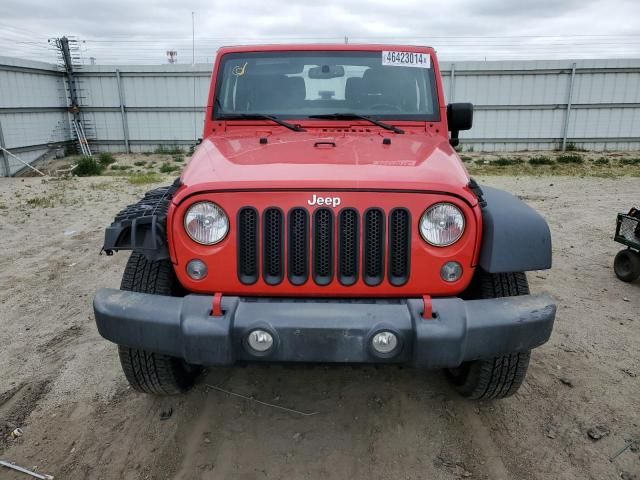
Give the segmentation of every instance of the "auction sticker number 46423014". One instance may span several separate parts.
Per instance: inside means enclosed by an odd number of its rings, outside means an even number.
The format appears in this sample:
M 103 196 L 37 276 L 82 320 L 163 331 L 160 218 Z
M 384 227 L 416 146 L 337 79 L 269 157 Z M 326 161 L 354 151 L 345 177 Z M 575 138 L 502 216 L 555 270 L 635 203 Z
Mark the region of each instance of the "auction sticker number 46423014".
M 430 55 L 423 53 L 410 52 L 402 51 L 382 51 L 382 66 L 403 66 L 407 67 L 430 68 Z

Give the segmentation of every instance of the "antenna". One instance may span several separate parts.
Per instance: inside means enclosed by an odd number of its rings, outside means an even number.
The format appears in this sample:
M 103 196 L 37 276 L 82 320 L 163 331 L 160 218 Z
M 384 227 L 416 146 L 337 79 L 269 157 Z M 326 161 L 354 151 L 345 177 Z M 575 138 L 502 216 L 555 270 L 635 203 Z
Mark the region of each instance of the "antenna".
M 80 56 L 80 42 L 74 37 L 63 36 L 51 40 L 58 53 L 64 71 L 67 82 L 68 97 L 67 101 L 70 120 L 71 131 L 76 137 L 80 151 L 83 155 L 92 156 L 92 152 L 87 137 L 87 132 L 91 133 L 92 128 L 90 122 L 82 115 L 81 110 L 82 104 L 85 97 L 82 96 L 81 81 L 77 75 L 78 71 L 82 69 L 82 60 Z

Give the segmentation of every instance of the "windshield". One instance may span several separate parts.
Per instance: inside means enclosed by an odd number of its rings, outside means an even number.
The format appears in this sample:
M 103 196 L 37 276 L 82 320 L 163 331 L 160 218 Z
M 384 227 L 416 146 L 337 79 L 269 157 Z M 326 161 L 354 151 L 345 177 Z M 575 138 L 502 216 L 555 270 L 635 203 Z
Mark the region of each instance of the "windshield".
M 279 117 L 300 119 L 341 113 L 363 115 L 379 119 L 414 120 L 431 121 L 438 120 L 439 116 L 433 69 L 429 58 L 421 64 L 408 66 L 386 63 L 383 58 L 387 52 L 361 52 L 306 51 L 302 52 L 271 52 L 235 53 L 223 55 L 219 69 L 214 109 L 214 118 L 228 118 L 237 115 L 250 115 L 265 114 Z

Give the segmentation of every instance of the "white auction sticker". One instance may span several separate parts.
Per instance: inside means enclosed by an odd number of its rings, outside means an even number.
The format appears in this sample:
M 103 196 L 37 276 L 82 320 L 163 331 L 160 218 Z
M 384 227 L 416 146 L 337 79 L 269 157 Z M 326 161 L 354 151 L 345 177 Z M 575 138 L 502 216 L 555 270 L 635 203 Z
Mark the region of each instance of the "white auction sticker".
M 430 68 L 431 64 L 430 59 L 430 55 L 423 53 L 400 51 L 382 51 L 382 66 L 399 66 L 423 68 Z

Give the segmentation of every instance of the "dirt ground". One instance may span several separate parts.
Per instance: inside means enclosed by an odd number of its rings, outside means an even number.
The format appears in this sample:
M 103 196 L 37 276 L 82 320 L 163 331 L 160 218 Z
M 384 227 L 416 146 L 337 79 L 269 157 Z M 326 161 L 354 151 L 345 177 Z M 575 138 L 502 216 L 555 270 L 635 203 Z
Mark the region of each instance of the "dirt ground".
M 640 434 L 640 284 L 624 284 L 616 279 L 610 265 L 619 246 L 612 241 L 616 214 L 638 204 L 639 178 L 489 177 L 480 181 L 515 192 L 547 217 L 554 235 L 554 269 L 528 274 L 533 292 L 548 291 L 556 297 L 560 308 L 551 342 L 534 351 L 526 383 L 515 397 L 502 401 L 475 403 L 456 397 L 439 373 L 397 368 L 262 367 L 210 370 L 193 391 L 183 397 L 160 399 L 134 393 L 127 386 L 118 363 L 116 348 L 98 335 L 92 315 L 91 298 L 98 287 L 117 287 L 128 255 L 99 256 L 103 230 L 115 213 L 154 185 L 131 186 L 125 178 L 105 177 L 45 181 L 37 178 L 0 179 L 0 458 L 65 479 L 361 479 L 640 479 L 640 454 L 637 443 L 610 462 L 610 457 Z M 296 415 L 207 388 L 206 383 L 267 402 L 317 414 L 310 416 Z M 590 439 L 588 431 L 597 426 L 610 432 L 598 440 Z M 0 479 L 27 478 L 0 467 Z M 9 433 L 18 426 L 24 434 L 13 440 Z

